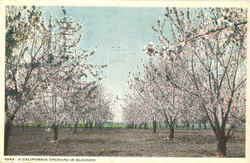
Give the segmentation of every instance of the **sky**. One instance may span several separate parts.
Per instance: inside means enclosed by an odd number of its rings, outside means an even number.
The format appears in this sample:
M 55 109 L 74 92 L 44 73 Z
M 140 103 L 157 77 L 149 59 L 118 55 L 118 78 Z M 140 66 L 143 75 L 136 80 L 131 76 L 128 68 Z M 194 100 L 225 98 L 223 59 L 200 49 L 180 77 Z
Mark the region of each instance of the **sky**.
M 108 65 L 104 72 L 104 76 L 103 85 L 108 93 L 115 97 L 123 98 L 128 91 L 128 84 L 127 84 L 129 72 L 133 72 L 137 71 L 137 65 L 141 63 L 141 59 L 145 57 L 143 53 L 143 48 L 149 42 L 157 40 L 157 34 L 152 30 L 152 26 L 156 25 L 157 18 L 164 16 L 164 8 L 127 7 L 65 7 L 67 15 L 80 22 L 83 24 L 83 38 L 79 46 L 84 49 L 96 49 L 96 54 L 88 60 L 94 64 L 104 64 Z M 58 7 L 43 7 L 42 9 L 48 14 L 59 17 L 63 15 L 61 7 L 57 6 Z M 122 117 L 120 106 L 122 101 L 118 101 L 113 108 L 115 117 L 113 121 L 121 121 Z

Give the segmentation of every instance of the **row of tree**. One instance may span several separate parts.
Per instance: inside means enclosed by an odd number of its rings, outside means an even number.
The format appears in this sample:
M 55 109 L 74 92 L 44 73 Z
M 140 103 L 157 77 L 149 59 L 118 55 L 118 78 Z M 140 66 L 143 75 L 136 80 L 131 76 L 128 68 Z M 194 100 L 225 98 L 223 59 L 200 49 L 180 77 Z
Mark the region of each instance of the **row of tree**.
M 144 47 L 144 52 L 148 57 L 148 62 L 142 65 L 140 70 L 136 73 L 131 74 L 129 84 L 131 91 L 126 97 L 127 104 L 123 106 L 124 118 L 127 122 L 138 121 L 138 123 L 152 121 L 156 118 L 162 120 L 169 126 L 170 130 L 169 138 L 173 138 L 176 120 L 188 123 L 189 121 L 204 121 L 209 123 L 216 137 L 218 146 L 217 147 L 218 156 L 226 156 L 226 144 L 233 134 L 233 131 L 239 123 L 245 123 L 246 97 L 246 55 L 247 43 L 246 39 L 247 27 L 247 10 L 239 8 L 205 8 L 191 9 L 187 8 L 183 9 L 169 8 L 167 6 L 164 18 L 157 20 L 157 25 L 152 28 L 156 32 L 159 41 L 155 44 L 151 42 Z
M 88 62 L 88 58 L 95 54 L 95 50 L 84 50 L 80 48 L 79 44 L 82 38 L 82 25 L 71 18 L 67 16 L 66 10 L 62 8 L 63 15 L 62 18 L 49 17 L 45 15 L 41 9 L 33 6 L 31 7 L 21 6 L 23 7 L 9 6 L 6 9 L 6 38 L 5 85 L 5 112 L 6 116 L 5 123 L 5 155 L 7 150 L 12 121 L 30 121 L 37 124 L 44 124 L 53 126 L 55 135 L 54 138 L 57 139 L 57 134 L 58 126 L 62 124 L 71 124 L 76 126 L 81 121 L 91 121 L 95 120 L 98 123 L 108 120 L 112 120 L 113 117 L 111 109 L 111 105 L 112 101 L 111 97 L 104 96 L 104 89 L 101 82 L 103 70 L 107 65 L 94 65 Z

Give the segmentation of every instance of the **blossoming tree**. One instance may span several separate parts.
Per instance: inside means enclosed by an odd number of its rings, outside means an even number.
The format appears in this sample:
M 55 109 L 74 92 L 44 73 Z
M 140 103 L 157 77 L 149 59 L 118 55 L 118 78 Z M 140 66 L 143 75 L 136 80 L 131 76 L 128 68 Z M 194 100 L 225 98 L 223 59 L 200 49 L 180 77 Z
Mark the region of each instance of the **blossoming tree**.
M 10 132 L 10 126 L 20 108 L 23 108 L 27 101 L 31 100 L 33 95 L 35 91 L 40 85 L 38 84 L 40 80 L 38 76 L 33 74 L 41 65 L 37 57 L 41 52 L 41 48 L 46 40 L 45 32 L 41 26 L 42 22 L 41 18 L 42 14 L 41 10 L 33 6 L 31 7 L 22 7 L 6 6 L 6 45 L 5 52 L 6 50 L 5 58 L 6 56 L 5 63 L 5 109 L 5 143 L 4 147 L 5 155 L 7 150 L 8 144 L 8 140 Z
M 217 152 L 218 156 L 226 156 L 226 145 L 231 136 L 236 125 L 234 119 L 244 119 L 245 115 L 244 93 L 246 86 L 246 51 L 247 13 L 245 9 L 239 8 L 213 8 L 191 9 L 187 8 L 183 9 L 170 8 L 166 8 L 166 13 L 164 18 L 157 21 L 157 25 L 153 28 L 157 33 L 159 37 L 159 42 L 157 45 L 149 44 L 147 47 L 147 54 L 151 56 L 162 56 L 162 60 L 168 63 L 165 69 L 167 80 L 174 87 L 182 91 L 187 93 L 196 100 L 207 118 L 209 123 L 212 128 L 217 140 Z M 187 85 L 182 85 L 182 80 L 186 80 Z M 182 71 L 183 76 L 179 76 L 180 71 Z M 241 100 L 241 106 L 238 105 L 239 100 Z
M 10 125 L 16 117 L 17 113 L 21 114 L 28 111 L 36 114 L 36 107 L 31 107 L 35 105 L 39 106 L 39 103 L 45 102 L 49 100 L 49 95 L 51 95 L 52 106 L 48 104 L 47 109 L 42 106 L 44 114 L 47 110 L 57 123 L 58 111 L 63 114 L 64 119 L 67 119 L 66 108 L 67 97 L 72 97 L 79 92 L 84 92 L 87 98 L 91 93 L 94 87 L 91 81 L 97 81 L 101 80 L 100 74 L 105 65 L 92 65 L 87 62 L 89 56 L 93 55 L 96 51 L 89 51 L 83 50 L 79 47 L 79 43 L 82 38 L 82 25 L 67 16 L 64 8 L 62 9 L 64 16 L 60 19 L 55 19 L 43 16 L 42 11 L 37 7 L 22 7 L 8 6 L 6 12 L 6 65 L 5 82 L 6 86 L 5 93 L 5 111 L 6 115 L 5 136 L 5 152 L 7 151 L 10 129 Z M 76 112 L 80 107 L 74 107 L 71 112 Z M 55 114 L 53 114 L 49 108 L 53 108 Z M 41 113 L 38 119 L 44 118 Z M 78 106 L 81 104 L 77 103 Z

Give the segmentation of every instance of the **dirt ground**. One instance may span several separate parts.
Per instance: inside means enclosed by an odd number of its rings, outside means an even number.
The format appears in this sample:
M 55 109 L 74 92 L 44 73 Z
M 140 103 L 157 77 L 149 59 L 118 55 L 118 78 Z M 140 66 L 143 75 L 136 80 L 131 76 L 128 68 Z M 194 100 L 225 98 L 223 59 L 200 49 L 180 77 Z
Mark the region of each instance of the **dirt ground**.
M 215 157 L 216 149 L 216 140 L 211 130 L 177 130 L 175 133 L 175 139 L 172 141 L 166 139 L 168 135 L 168 130 L 164 129 L 158 130 L 156 134 L 152 133 L 151 129 L 143 130 L 145 129 L 107 129 L 109 128 L 101 129 L 79 129 L 77 134 L 74 136 L 69 128 L 61 129 L 59 131 L 59 139 L 56 144 L 49 141 L 52 136 L 52 132 L 45 132 L 45 129 L 41 128 L 25 128 L 24 133 L 21 128 L 13 128 L 11 134 L 8 155 L 58 156 L 144 156 L 149 157 L 153 156 L 158 157 Z M 235 132 L 234 137 L 228 142 L 227 149 L 228 157 L 245 157 L 245 132 Z

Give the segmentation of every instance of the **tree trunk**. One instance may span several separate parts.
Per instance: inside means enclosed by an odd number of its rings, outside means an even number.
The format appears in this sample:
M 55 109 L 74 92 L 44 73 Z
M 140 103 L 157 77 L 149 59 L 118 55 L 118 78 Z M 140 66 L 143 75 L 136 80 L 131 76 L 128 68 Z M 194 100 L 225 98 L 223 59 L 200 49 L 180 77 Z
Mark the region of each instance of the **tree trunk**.
M 139 124 L 139 129 L 142 129 L 142 123 Z
M 201 122 L 199 122 L 199 128 L 201 131 L 202 127 Z
M 157 124 L 156 120 L 153 120 L 153 133 L 156 133 Z
M 8 100 L 6 94 L 5 96 L 5 122 L 4 137 L 4 155 L 7 155 L 8 151 L 8 147 L 9 139 L 11 131 L 11 123 L 9 119 L 8 119 L 6 114 L 8 110 Z
M 219 157 L 225 157 L 226 155 L 226 151 L 227 147 L 226 149 L 226 143 L 227 143 L 225 138 L 221 138 L 217 140 L 217 152 L 216 156 Z
M 89 126 L 89 128 L 93 128 L 93 121 L 90 121 Z
M 85 128 L 88 128 L 89 126 L 89 122 L 86 122 L 85 124 Z
M 204 129 L 207 129 L 207 127 L 206 123 L 203 123 Z
M 8 154 L 8 150 L 9 138 L 11 134 L 11 127 L 12 129 L 11 123 L 8 119 L 5 125 L 4 138 L 4 155 L 7 155 Z
M 174 125 L 171 125 L 170 128 L 169 139 L 173 139 L 174 137 Z
M 77 132 L 77 127 L 78 123 L 77 121 L 74 125 L 73 130 L 73 134 L 76 134 Z
M 53 141 L 57 141 L 58 139 L 58 125 L 54 125 L 56 126 L 53 126 Z

